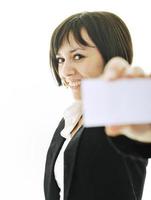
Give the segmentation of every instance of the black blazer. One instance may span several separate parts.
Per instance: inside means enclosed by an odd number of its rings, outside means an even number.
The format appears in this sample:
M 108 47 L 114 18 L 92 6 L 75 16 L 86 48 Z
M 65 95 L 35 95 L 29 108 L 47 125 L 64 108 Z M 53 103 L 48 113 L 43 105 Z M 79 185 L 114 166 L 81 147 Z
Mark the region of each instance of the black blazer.
M 146 172 L 147 158 L 151 157 L 151 144 L 145 144 L 131 140 L 124 136 L 112 137 L 107 136 L 104 131 L 104 127 L 86 128 L 82 126 L 70 141 L 65 151 L 64 156 L 64 200 L 141 200 Z M 62 119 L 57 128 L 52 139 L 47 155 L 45 170 L 44 184 L 45 200 L 59 200 L 59 192 L 60 190 L 55 180 L 54 173 L 54 165 L 58 154 L 65 140 L 60 134 L 60 132 L 64 127 L 64 119 Z

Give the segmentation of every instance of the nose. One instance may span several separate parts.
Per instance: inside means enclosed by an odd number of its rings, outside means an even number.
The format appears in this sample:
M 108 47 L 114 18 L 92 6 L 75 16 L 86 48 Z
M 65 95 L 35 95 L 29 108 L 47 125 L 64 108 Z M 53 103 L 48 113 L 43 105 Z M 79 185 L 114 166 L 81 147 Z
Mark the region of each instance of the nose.
M 66 61 L 63 63 L 63 67 L 62 65 L 60 71 L 62 76 L 65 78 L 69 77 L 75 74 L 75 68 L 73 64 L 73 63 Z

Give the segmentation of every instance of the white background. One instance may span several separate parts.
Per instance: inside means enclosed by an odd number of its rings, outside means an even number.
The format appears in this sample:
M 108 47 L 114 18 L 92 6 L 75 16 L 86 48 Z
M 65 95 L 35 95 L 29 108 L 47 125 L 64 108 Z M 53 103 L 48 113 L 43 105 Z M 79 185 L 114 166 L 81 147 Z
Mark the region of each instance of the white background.
M 0 199 L 5 200 L 13 199 L 18 200 L 44 200 L 43 187 L 43 180 L 45 160 L 47 150 L 53 133 L 62 115 L 64 108 L 68 105 L 71 100 L 70 92 L 56 86 L 53 81 L 49 67 L 48 55 L 49 47 L 49 42 L 52 31 L 64 18 L 76 12 L 83 11 L 87 11 L 104 10 L 114 12 L 120 16 L 125 21 L 129 28 L 132 36 L 134 47 L 134 61 L 133 65 L 142 66 L 146 72 L 151 72 L 150 50 L 151 42 L 151 32 L 150 21 L 151 15 L 149 1 L 142 0 L 138 1 L 124 0 L 56 0 L 54 2 L 49 0 L 1 0 L 0 3 Z M 151 170 L 151 166 L 148 164 L 147 173 L 147 177 L 143 196 L 143 200 L 150 200 Z

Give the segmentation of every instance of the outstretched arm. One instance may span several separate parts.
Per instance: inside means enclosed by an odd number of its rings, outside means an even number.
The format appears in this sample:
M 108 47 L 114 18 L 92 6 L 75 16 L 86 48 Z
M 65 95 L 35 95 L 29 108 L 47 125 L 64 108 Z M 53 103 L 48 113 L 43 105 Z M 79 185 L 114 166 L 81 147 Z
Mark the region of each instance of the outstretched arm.
M 104 80 L 112 81 L 124 78 L 130 79 L 133 78 L 151 78 L 151 75 L 149 75 L 145 74 L 142 68 L 138 67 L 133 67 L 128 64 L 124 59 L 117 57 L 110 60 L 105 67 L 105 69 L 103 75 L 100 77 Z M 147 143 L 151 143 L 151 124 L 141 124 L 135 125 L 131 124 L 129 125 L 107 126 L 106 129 L 106 134 L 113 137 L 114 136 L 118 136 L 123 135 L 129 138 L 140 142 Z

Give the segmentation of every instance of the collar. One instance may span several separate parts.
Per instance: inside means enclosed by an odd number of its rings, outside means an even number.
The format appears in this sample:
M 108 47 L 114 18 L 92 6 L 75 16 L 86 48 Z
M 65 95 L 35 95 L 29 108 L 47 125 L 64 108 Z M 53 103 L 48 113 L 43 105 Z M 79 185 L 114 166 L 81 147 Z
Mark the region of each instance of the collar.
M 64 112 L 63 116 L 65 120 L 65 126 L 63 130 L 62 130 L 60 134 L 61 134 L 62 137 L 66 138 L 71 137 L 71 134 L 70 134 L 73 129 L 76 125 L 80 119 L 82 115 L 82 104 L 81 100 L 77 100 L 73 102 Z

